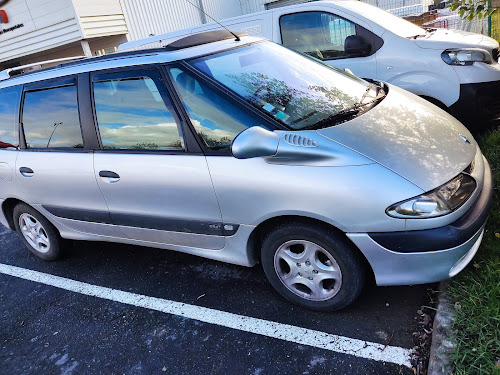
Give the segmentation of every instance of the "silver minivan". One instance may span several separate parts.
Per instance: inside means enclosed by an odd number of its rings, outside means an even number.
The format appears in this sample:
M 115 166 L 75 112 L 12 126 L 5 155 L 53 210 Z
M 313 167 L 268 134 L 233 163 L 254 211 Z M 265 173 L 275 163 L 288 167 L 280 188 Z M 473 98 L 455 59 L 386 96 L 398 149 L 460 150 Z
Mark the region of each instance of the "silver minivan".
M 4 71 L 0 87 L 0 223 L 18 232 L 25 245 L 41 259 L 54 260 L 61 254 L 62 239 L 118 242 L 175 250 L 248 267 L 260 262 L 270 282 L 286 299 L 314 310 L 334 310 L 346 307 L 357 298 L 367 278 L 373 277 L 378 285 L 401 285 L 433 282 L 454 276 L 470 262 L 480 245 L 493 193 L 491 170 L 470 132 L 453 117 L 418 97 L 392 85 L 366 81 L 261 38 L 232 35 L 224 30 L 189 36 L 160 49 L 142 50 L 84 59 L 14 76 L 15 71 Z

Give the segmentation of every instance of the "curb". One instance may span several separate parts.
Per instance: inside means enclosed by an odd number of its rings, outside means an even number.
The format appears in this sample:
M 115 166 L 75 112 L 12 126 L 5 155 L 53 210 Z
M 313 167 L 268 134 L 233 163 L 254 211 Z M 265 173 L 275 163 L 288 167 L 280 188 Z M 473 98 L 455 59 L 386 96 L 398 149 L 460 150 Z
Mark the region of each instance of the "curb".
M 440 282 L 439 289 L 439 299 L 437 307 L 437 311 L 434 319 L 433 326 L 432 340 L 430 354 L 428 370 L 428 375 L 452 375 L 452 368 L 451 357 L 454 350 L 454 346 L 450 339 L 451 337 L 452 326 L 454 321 L 455 313 L 454 307 L 450 298 L 446 293 L 448 285 L 448 281 Z

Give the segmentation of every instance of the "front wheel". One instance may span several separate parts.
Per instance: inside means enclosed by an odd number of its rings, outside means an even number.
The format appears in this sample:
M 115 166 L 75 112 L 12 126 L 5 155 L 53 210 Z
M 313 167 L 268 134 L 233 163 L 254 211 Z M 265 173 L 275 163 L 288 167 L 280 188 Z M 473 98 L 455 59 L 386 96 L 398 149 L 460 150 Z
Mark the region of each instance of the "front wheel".
M 60 257 L 60 248 L 61 238 L 55 227 L 40 213 L 28 205 L 20 202 L 13 210 L 13 215 L 15 227 L 23 242 L 30 251 L 38 257 L 45 260 L 54 260 Z
M 296 222 L 280 225 L 268 234 L 263 241 L 261 253 L 262 266 L 270 282 L 281 295 L 293 303 L 315 310 L 330 311 L 341 309 L 351 304 L 359 295 L 363 287 L 365 279 L 365 267 L 357 251 L 347 238 L 333 230 L 321 228 L 315 225 L 305 224 Z

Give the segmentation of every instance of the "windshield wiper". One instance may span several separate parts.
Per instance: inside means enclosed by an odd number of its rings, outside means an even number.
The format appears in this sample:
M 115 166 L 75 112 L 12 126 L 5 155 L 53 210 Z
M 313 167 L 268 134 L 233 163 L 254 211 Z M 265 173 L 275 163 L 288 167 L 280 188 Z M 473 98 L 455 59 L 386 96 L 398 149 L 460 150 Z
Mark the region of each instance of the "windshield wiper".
M 351 107 L 344 109 L 321 120 L 307 127 L 300 129 L 305 130 L 317 129 L 321 128 L 325 126 L 329 126 L 344 122 L 349 119 L 359 114 L 364 107 L 371 105 L 385 97 L 385 91 L 382 85 L 376 85 L 372 82 L 367 88 L 361 98 L 360 101 Z M 373 100 L 363 103 L 368 94 L 373 88 L 376 88 L 377 93 Z M 380 93 L 384 93 L 381 95 Z

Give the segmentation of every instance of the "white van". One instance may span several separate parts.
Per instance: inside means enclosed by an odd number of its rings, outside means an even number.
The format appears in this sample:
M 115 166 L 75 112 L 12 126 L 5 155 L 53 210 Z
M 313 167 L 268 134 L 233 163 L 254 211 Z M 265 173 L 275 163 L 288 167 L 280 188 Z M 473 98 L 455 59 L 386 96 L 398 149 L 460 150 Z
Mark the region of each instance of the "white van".
M 381 9 L 359 1 L 339 0 L 335 1 L 318 1 L 274 9 L 219 21 L 226 27 L 252 35 L 262 36 L 300 52 L 306 53 L 342 69 L 348 68 L 357 76 L 391 83 L 425 98 L 450 112 L 472 129 L 500 119 L 500 67 L 498 63 L 499 43 L 493 39 L 483 35 L 444 29 L 425 30 Z M 148 44 L 165 44 L 188 34 L 220 29 L 216 22 L 204 25 L 122 44 L 118 50 L 124 50 Z

